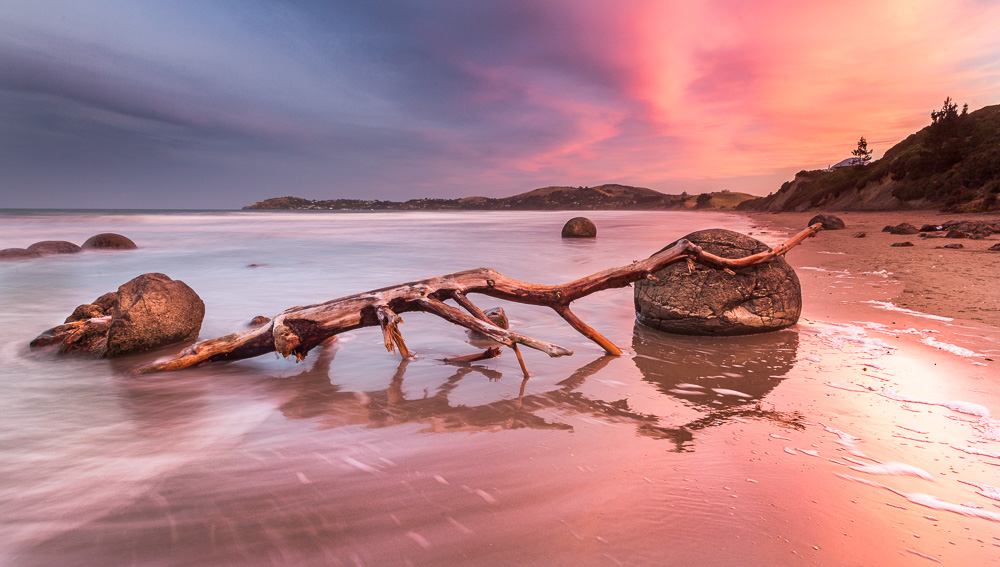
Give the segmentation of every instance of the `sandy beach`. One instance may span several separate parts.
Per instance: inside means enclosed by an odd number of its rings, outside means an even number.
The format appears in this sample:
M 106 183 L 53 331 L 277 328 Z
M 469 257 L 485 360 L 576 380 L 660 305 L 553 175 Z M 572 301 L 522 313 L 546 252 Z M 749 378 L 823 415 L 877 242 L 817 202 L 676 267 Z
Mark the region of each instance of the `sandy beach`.
M 854 273 L 885 273 L 888 281 L 899 288 L 890 299 L 895 305 L 929 314 L 981 322 L 996 327 L 1000 327 L 1000 289 L 995 285 L 1000 263 L 1000 252 L 987 250 L 1000 242 L 1000 236 L 994 235 L 984 240 L 923 238 L 918 235 L 894 235 L 882 231 L 883 227 L 907 222 L 919 228 L 925 224 L 941 224 L 950 220 L 969 220 L 1000 221 L 999 214 L 960 215 L 919 210 L 884 212 L 844 212 L 832 213 L 844 220 L 847 228 L 840 230 L 825 230 L 789 254 L 789 259 L 795 265 L 820 265 L 831 270 L 844 270 Z M 763 229 L 780 227 L 788 231 L 801 230 L 817 212 L 805 213 L 758 213 L 750 215 Z M 892 247 L 893 242 L 913 242 L 913 247 Z M 961 243 L 963 249 L 944 249 L 943 245 Z

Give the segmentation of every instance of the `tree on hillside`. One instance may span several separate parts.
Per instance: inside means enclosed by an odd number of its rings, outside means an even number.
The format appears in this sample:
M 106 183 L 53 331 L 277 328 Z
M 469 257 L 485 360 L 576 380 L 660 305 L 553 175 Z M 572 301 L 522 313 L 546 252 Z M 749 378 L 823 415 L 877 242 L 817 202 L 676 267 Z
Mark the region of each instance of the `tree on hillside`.
M 862 136 L 858 142 L 857 148 L 851 152 L 854 157 L 854 165 L 862 167 L 868 164 L 872 158 L 873 150 L 868 150 L 866 139 Z
M 954 103 L 950 97 L 946 97 L 946 98 L 941 109 L 936 111 L 931 111 L 932 124 L 937 125 L 951 121 L 958 117 L 957 103 Z M 963 108 L 963 114 L 967 113 L 967 103 Z
M 948 96 L 944 101 L 941 109 L 931 112 L 932 123 L 929 128 L 928 139 L 929 145 L 935 154 L 935 171 L 945 171 L 963 158 L 965 151 L 964 131 L 968 121 L 968 104 L 963 105 L 961 113 L 959 113 L 957 104 Z
M 695 207 L 697 209 L 711 208 L 711 195 L 707 193 L 702 193 L 697 197 Z

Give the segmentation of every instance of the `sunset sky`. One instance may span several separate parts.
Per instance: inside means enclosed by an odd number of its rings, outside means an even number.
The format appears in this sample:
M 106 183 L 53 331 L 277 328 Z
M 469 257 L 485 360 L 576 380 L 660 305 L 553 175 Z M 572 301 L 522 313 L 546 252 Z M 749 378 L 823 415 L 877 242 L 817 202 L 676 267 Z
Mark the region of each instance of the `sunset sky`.
M 863 135 L 877 156 L 927 123 L 947 95 L 973 110 L 1000 102 L 1000 3 L 989 1 L 635 1 L 625 0 L 381 1 L 43 0 L 4 0 L 0 14 L 0 207 L 115 208 L 236 208 L 269 197 L 292 195 L 315 199 L 505 196 L 549 185 L 596 185 L 613 181 L 673 193 L 728 189 L 765 195 L 800 170 L 824 167 L 847 157 Z

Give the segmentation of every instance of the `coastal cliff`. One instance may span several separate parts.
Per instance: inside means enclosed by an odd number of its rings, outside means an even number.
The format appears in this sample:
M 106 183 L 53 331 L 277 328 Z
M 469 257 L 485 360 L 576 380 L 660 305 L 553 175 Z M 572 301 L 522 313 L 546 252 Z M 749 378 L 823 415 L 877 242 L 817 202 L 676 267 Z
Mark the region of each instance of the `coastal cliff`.
M 868 211 L 935 208 L 951 212 L 982 212 L 1000 209 L 1000 105 L 988 106 L 972 113 L 960 112 L 947 100 L 942 111 L 933 112 L 934 122 L 889 149 L 881 159 L 864 166 L 850 166 L 829 170 L 800 171 L 774 194 L 740 203 L 736 209 L 748 211 L 799 212 L 815 209 Z

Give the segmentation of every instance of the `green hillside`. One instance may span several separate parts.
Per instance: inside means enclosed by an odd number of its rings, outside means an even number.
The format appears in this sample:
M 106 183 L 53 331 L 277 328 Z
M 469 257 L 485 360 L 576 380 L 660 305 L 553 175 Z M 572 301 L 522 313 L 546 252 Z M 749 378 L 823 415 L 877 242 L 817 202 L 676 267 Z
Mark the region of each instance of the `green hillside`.
M 832 170 L 800 171 L 793 180 L 783 184 L 780 190 L 768 196 L 739 204 L 740 210 L 799 211 L 814 209 L 841 210 L 886 210 L 910 208 L 940 208 L 952 212 L 976 212 L 1000 209 L 1000 105 L 989 106 L 971 113 L 960 111 L 948 99 L 942 109 L 933 113 L 933 122 L 888 150 L 882 158 L 865 166 L 849 166 Z

